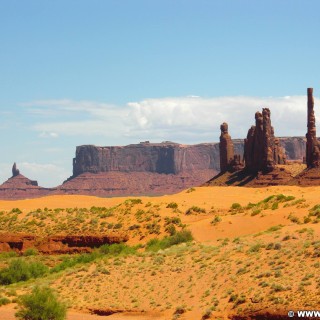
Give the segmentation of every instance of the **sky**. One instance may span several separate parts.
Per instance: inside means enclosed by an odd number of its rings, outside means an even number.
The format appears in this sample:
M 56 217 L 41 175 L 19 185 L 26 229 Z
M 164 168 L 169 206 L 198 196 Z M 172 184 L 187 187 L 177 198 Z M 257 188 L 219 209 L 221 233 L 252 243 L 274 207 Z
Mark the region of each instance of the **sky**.
M 22 174 L 47 187 L 57 186 L 72 175 L 72 161 L 77 145 L 92 144 L 101 146 L 129 144 L 147 140 L 152 142 L 171 141 L 187 144 L 219 141 L 220 124 L 225 121 L 229 123 L 229 132 L 233 138 L 244 138 L 250 126 L 254 124 L 254 112 L 269 106 L 276 136 L 301 136 L 306 134 L 306 91 L 309 86 L 314 88 L 316 118 L 320 121 L 320 66 L 320 18 L 320 1 L 316 0 L 116 0 L 0 0 L 0 139 L 1 147 L 0 170 L 0 184 L 10 177 L 12 165 L 15 161 Z

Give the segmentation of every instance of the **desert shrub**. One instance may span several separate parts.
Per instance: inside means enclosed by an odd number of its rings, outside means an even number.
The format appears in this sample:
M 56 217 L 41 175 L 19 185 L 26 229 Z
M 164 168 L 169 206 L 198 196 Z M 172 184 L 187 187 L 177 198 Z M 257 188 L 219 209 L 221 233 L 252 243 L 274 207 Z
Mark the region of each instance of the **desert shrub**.
M 275 225 L 277 226 L 273 226 L 266 230 L 266 233 L 273 232 L 280 230 L 283 226 L 284 225 Z
M 281 243 L 276 243 L 274 246 L 275 251 L 276 250 L 280 250 L 282 246 Z
M 160 239 L 154 238 L 156 239 L 151 239 L 147 244 L 146 249 L 149 251 L 154 251 L 154 252 L 159 250 L 168 248 L 174 245 L 176 245 L 182 243 L 189 242 L 193 240 L 193 237 L 191 232 L 187 230 L 183 230 L 179 232 L 176 232 L 173 236 L 162 238 L 164 239 Z
M 279 203 L 278 202 L 274 202 L 272 205 L 271 209 L 274 210 L 278 209 L 279 205 Z
M 251 216 L 253 216 L 257 215 L 261 213 L 261 209 L 256 209 L 252 211 Z
M 172 224 L 170 223 L 177 225 L 181 225 L 181 219 L 178 217 L 166 217 L 164 219 L 165 221 L 165 225 Z
M 211 222 L 212 225 L 215 225 L 219 223 L 219 221 L 220 223 L 222 219 L 221 218 L 221 217 L 216 215 L 212 221 Z
M 320 205 L 318 205 L 320 204 L 316 205 L 312 208 L 309 211 L 309 216 L 315 216 L 319 218 L 320 218 Z
M 231 205 L 231 209 L 234 210 L 242 208 L 240 204 L 238 203 L 234 203 Z
M 5 297 L 0 297 L 0 306 L 5 305 L 11 303 L 11 300 Z
M 120 244 L 113 244 L 109 245 L 109 244 L 102 245 L 99 249 L 99 251 L 103 254 L 112 255 L 110 256 L 125 255 L 134 254 L 136 253 L 136 249 L 135 247 L 131 247 L 123 243 L 118 243 Z
M 168 234 L 169 233 L 170 236 L 174 236 L 172 235 L 176 234 L 176 229 L 174 225 L 175 224 L 170 224 L 166 226 L 165 230 Z
M 4 252 L 0 253 L 0 258 L 5 258 L 3 259 L 9 258 L 16 257 L 19 255 L 14 251 L 10 251 L 8 252 Z
M 170 203 L 165 207 L 168 208 L 177 209 L 178 208 L 178 204 L 176 202 L 172 202 Z
M 196 191 L 196 189 L 192 187 L 190 188 L 185 192 L 190 193 Z
M 18 302 L 20 308 L 16 314 L 17 319 L 30 320 L 65 320 L 67 307 L 61 302 L 58 299 L 51 289 L 47 287 L 42 288 L 38 287 L 35 287 L 31 294 L 27 295 L 21 296 Z
M 186 212 L 187 216 L 188 214 L 197 213 L 204 213 L 207 211 L 203 208 L 202 208 L 195 206 L 193 206 L 189 208 Z
M 276 195 L 272 195 L 268 197 L 261 201 L 261 202 L 266 203 L 267 203 L 272 200 L 275 196 Z
M 299 218 L 292 214 L 289 214 L 288 218 L 291 222 L 296 223 L 298 223 L 299 225 L 300 221 Z
M 18 208 L 13 208 L 9 213 L 9 214 L 12 213 L 20 214 L 23 212 Z
M 268 243 L 266 247 L 266 250 L 270 250 L 274 248 L 274 243 L 270 242 L 272 243 Z
M 31 256 L 36 255 L 38 254 L 38 250 L 34 248 L 28 248 L 26 251 L 25 249 L 24 256 Z
M 52 268 L 50 271 L 52 273 L 58 272 L 74 266 L 78 264 L 83 264 L 88 263 L 94 261 L 97 257 L 101 256 L 100 255 L 98 251 L 94 251 L 91 253 L 78 255 L 73 257 L 67 256 L 63 257 L 63 258 L 62 262 Z
M 249 248 L 248 252 L 251 253 L 255 252 L 259 252 L 262 246 L 260 243 L 258 243 L 253 245 Z
M 30 262 L 28 263 L 21 259 L 16 259 L 11 262 L 7 268 L 0 270 L 0 283 L 6 285 L 22 281 L 26 281 L 32 278 L 36 278 L 40 277 L 44 275 L 48 272 L 48 267 L 43 264 L 39 262 Z
M 142 200 L 138 198 L 131 198 L 133 199 L 128 199 L 123 203 L 128 204 L 134 205 L 137 204 L 142 204 Z

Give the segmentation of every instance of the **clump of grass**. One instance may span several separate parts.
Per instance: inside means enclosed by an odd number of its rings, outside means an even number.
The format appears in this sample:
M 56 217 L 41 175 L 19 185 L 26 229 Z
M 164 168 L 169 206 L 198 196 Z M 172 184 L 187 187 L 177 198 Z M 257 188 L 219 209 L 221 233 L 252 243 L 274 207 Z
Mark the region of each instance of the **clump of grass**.
M 206 210 L 203 208 L 201 208 L 197 206 L 193 206 L 191 207 L 186 211 L 186 215 L 192 214 L 195 213 L 206 213 Z
M 134 199 L 135 198 L 131 199 L 128 199 L 123 203 L 131 205 L 142 204 L 142 200 L 138 198 Z
M 6 297 L 0 297 L 0 306 L 5 305 L 11 303 L 11 300 Z
M 178 208 L 178 204 L 175 202 L 171 202 L 165 207 L 168 208 L 177 209 Z
M 259 252 L 260 250 L 263 246 L 262 244 L 258 243 L 253 245 L 248 249 L 249 254 L 250 253 Z
M 190 193 L 196 191 L 196 189 L 192 187 L 190 188 L 185 192 Z
M 137 247 L 132 247 L 127 245 L 123 243 L 118 243 L 120 244 L 113 244 L 109 245 L 109 244 L 102 245 L 99 249 L 99 251 L 103 254 L 112 255 L 110 256 L 124 255 L 128 255 L 135 254 L 137 250 Z
M 212 225 L 216 225 L 220 222 L 222 221 L 221 217 L 216 215 L 212 221 L 211 222 Z
M 28 249 L 24 251 L 23 255 L 26 256 L 31 256 L 38 255 L 39 252 L 38 251 L 36 248 L 28 248 Z
M 156 239 L 152 239 L 147 243 L 146 248 L 147 251 L 154 251 L 154 252 L 165 249 L 178 244 L 192 241 L 193 237 L 191 232 L 187 230 L 183 230 L 179 232 L 177 232 L 171 236 L 160 239 L 154 238 Z
M 290 213 L 288 217 L 289 220 L 294 223 L 300 224 L 300 222 L 299 218 L 291 213 Z
M 53 273 L 59 272 L 71 267 L 72 267 L 78 264 L 82 264 L 89 263 L 93 261 L 98 257 L 102 255 L 97 251 L 93 251 L 95 252 L 80 255 L 72 257 L 68 256 L 68 255 L 64 257 L 63 258 L 62 262 L 52 268 L 51 268 L 50 272 Z

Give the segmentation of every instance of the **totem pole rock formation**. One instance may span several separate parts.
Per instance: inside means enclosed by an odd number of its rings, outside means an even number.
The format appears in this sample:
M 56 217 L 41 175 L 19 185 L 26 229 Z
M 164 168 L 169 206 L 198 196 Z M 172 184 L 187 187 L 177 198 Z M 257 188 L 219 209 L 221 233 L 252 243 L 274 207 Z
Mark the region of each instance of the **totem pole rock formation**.
M 248 171 L 253 172 L 263 171 L 264 172 L 270 172 L 274 170 L 276 164 L 285 164 L 286 158 L 283 148 L 279 145 L 279 139 L 275 138 L 273 126 L 271 126 L 270 111 L 268 108 L 263 108 L 262 113 L 256 111 L 255 118 L 255 126 L 252 126 L 248 131 L 247 138 L 245 139 L 244 152 L 245 167 Z
M 14 177 L 19 175 L 20 173 L 20 172 L 17 168 L 16 163 L 14 163 L 12 169 L 12 176 Z
M 228 132 L 228 124 L 224 122 L 224 123 L 221 124 L 220 129 L 221 131 L 219 148 L 220 152 L 220 172 L 224 172 L 228 171 L 230 162 L 233 160 L 234 156 L 233 141 L 232 143 L 231 137 Z
M 243 164 L 242 164 L 240 155 L 236 154 L 234 154 L 234 146 L 231 137 L 228 132 L 228 124 L 224 122 L 220 127 L 221 132 L 220 139 L 219 149 L 220 151 L 220 171 L 223 172 L 229 171 L 232 172 L 243 169 Z
M 314 107 L 313 88 L 309 88 L 307 89 L 308 99 L 308 105 L 307 126 L 308 130 L 306 136 L 307 141 L 306 144 L 306 160 L 307 168 L 312 168 L 319 167 L 320 165 L 320 157 L 319 142 L 317 141 L 316 134 L 316 127 L 315 122 Z

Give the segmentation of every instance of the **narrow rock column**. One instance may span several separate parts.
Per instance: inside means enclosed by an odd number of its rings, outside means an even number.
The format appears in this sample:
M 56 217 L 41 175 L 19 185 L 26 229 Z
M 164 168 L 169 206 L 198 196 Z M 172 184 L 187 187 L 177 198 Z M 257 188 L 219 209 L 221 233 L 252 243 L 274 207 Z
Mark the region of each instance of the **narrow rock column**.
M 12 176 L 14 177 L 20 174 L 19 170 L 17 168 L 16 163 L 14 163 L 12 169 Z
M 319 164 L 320 161 L 319 144 L 316 137 L 316 127 L 315 122 L 314 107 L 313 88 L 307 88 L 308 102 L 307 126 L 308 130 L 306 136 L 307 141 L 306 144 L 306 163 L 308 168 L 317 167 L 319 167 L 320 163 Z
M 263 150 L 262 167 L 258 169 L 260 169 L 266 171 L 271 171 L 274 169 L 275 165 L 273 150 L 274 148 L 274 131 L 271 125 L 270 112 L 271 111 L 267 108 L 263 108 L 262 114 L 263 116 Z
M 221 132 L 220 139 L 219 149 L 220 151 L 220 171 L 222 172 L 226 172 L 229 168 L 231 161 L 233 161 L 234 157 L 234 152 L 233 143 L 231 139 L 231 137 L 228 133 L 228 125 L 227 123 L 223 123 L 220 127 Z

